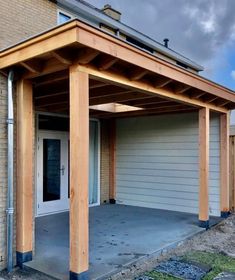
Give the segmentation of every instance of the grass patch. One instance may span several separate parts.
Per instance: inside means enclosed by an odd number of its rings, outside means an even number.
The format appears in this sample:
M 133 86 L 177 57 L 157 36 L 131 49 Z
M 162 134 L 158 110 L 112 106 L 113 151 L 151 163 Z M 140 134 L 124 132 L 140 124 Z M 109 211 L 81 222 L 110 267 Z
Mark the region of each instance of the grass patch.
M 180 279 L 173 276 L 171 276 L 167 274 L 154 271 L 152 272 L 146 274 L 146 275 L 154 279 L 155 280 L 178 280 Z
M 181 257 L 181 261 L 192 263 L 196 263 L 204 265 L 211 267 L 211 271 L 204 276 L 202 280 L 212 280 L 220 273 L 224 271 L 229 272 L 234 272 L 235 274 L 235 259 L 232 258 L 221 254 L 210 253 L 206 252 L 197 251 L 193 251 Z M 155 280 L 177 280 L 181 279 L 167 274 L 154 271 L 144 274 L 154 279 Z
M 182 257 L 182 260 L 188 262 L 194 262 L 204 264 L 209 266 L 213 269 L 205 276 L 204 276 L 203 280 L 211 280 L 221 272 L 224 271 L 231 272 L 235 272 L 235 259 L 232 258 L 221 254 L 219 254 L 211 253 L 207 252 L 194 251 L 189 253 Z

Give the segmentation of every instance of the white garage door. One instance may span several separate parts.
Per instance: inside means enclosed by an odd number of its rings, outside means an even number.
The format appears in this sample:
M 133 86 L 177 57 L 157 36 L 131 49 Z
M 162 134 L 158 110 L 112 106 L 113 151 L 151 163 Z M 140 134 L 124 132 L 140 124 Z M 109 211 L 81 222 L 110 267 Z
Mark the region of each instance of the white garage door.
M 122 119 L 117 121 L 117 203 L 122 204 L 194 213 L 198 213 L 198 113 L 191 113 L 188 114 L 147 117 Z M 219 117 L 214 114 L 211 118 L 210 143 L 210 195 L 209 200 L 210 214 L 220 216 L 219 201 Z

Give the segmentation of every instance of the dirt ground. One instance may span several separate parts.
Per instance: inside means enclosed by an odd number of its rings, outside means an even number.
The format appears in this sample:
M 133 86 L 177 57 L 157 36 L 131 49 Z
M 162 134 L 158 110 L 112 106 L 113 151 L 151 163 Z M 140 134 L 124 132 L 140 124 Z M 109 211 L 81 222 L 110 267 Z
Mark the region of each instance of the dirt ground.
M 190 239 L 180 243 L 177 247 L 168 251 L 165 251 L 155 256 L 149 256 L 124 269 L 119 273 L 109 278 L 111 280 L 132 280 L 136 277 L 143 274 L 147 271 L 151 271 L 159 262 L 169 258 L 174 257 L 181 256 L 193 250 L 210 252 L 215 253 L 220 253 L 235 258 L 235 215 L 231 215 L 229 218 L 223 221 L 210 229 L 199 234 Z M 4 271 L 0 273 L 0 280 L 4 279 L 11 280 L 21 280 L 25 279 L 29 280 L 50 280 L 55 279 L 46 276 L 42 274 L 29 270 L 23 271 L 17 268 L 12 274 L 8 274 Z

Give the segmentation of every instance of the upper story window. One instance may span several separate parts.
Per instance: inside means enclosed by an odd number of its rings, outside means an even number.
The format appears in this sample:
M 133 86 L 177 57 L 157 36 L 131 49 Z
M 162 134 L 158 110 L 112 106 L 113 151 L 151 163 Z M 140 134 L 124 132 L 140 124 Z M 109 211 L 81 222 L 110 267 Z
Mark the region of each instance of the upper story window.
M 67 13 L 62 11 L 58 11 L 58 16 L 57 20 L 58 24 L 62 24 L 70 20 L 71 18 L 72 20 L 72 16 L 71 15 Z

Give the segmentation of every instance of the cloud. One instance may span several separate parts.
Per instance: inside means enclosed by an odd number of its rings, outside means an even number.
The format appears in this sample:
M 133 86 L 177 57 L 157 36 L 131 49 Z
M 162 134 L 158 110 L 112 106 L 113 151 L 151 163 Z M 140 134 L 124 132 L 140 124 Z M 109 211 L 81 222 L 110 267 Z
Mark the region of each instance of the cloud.
M 235 81 L 235 70 L 234 70 L 232 71 L 231 72 L 231 76 Z
M 209 69 L 210 65 L 214 64 L 214 60 L 219 59 L 219 55 L 220 51 L 228 46 L 235 45 L 235 1 L 231 0 L 225 0 L 221 1 L 215 0 L 197 0 L 193 1 L 183 0 L 166 0 L 162 1 L 150 0 L 118 0 L 86 0 L 90 3 L 100 8 L 107 2 L 122 13 L 122 21 L 128 25 L 146 34 L 160 42 L 166 37 L 170 39 L 169 45 L 170 47 Z

